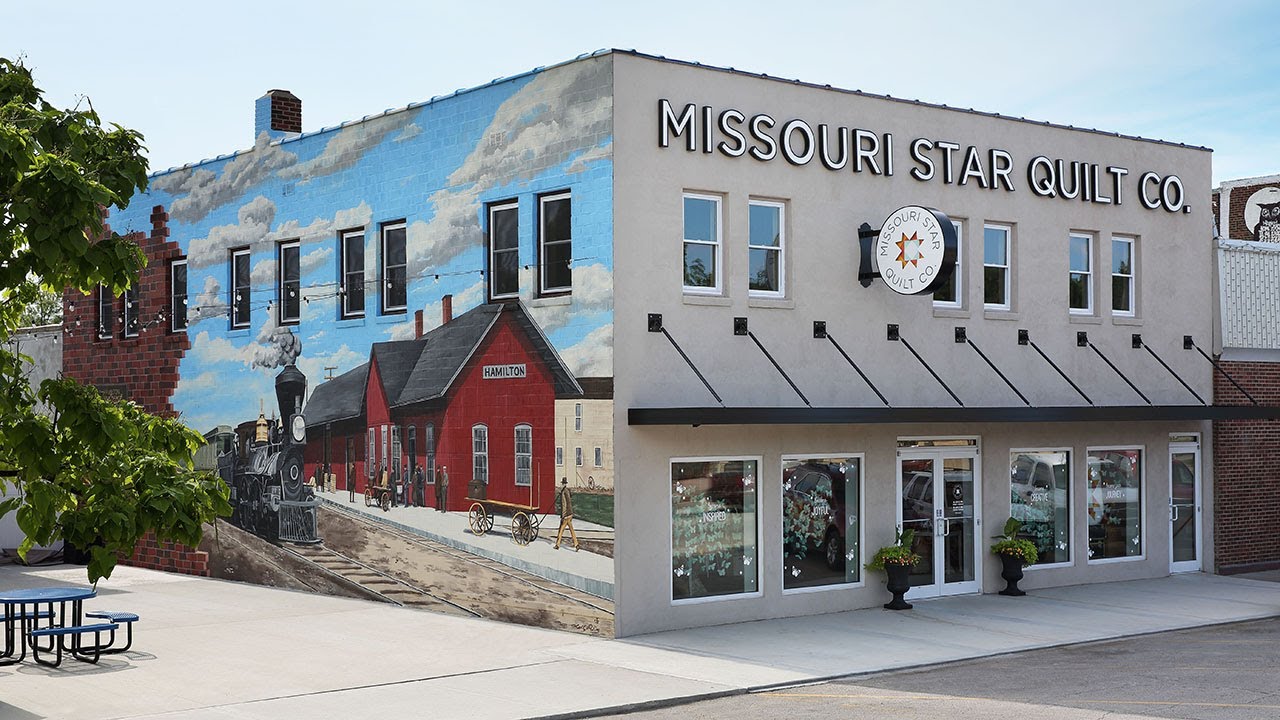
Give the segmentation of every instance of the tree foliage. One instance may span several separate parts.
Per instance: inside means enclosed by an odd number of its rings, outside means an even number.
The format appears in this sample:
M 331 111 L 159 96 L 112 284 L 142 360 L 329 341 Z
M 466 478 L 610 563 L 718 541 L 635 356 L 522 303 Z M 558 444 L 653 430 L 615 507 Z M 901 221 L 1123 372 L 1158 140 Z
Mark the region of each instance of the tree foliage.
M 133 194 L 147 187 L 146 166 L 139 133 L 114 124 L 104 125 L 92 108 L 61 110 L 46 102 L 23 63 L 0 58 L 0 259 L 0 382 L 0 517 L 13 511 L 26 537 L 18 551 L 23 555 L 34 545 L 62 540 L 90 552 L 89 581 L 110 575 L 119 554 L 128 552 L 149 529 L 160 538 L 198 545 L 203 523 L 230 512 L 226 487 L 214 476 L 194 470 L 192 458 L 204 439 L 175 420 L 150 415 L 130 401 L 103 397 L 97 390 L 66 379 L 46 380 L 35 390 L 23 379 L 23 358 L 10 350 L 9 340 L 25 312 L 45 295 L 70 287 L 88 293 L 100 283 L 118 294 L 135 281 L 146 260 L 139 246 L 115 233 L 104 233 L 101 208 L 126 207 Z M 36 410 L 37 399 L 50 409 L 48 416 Z

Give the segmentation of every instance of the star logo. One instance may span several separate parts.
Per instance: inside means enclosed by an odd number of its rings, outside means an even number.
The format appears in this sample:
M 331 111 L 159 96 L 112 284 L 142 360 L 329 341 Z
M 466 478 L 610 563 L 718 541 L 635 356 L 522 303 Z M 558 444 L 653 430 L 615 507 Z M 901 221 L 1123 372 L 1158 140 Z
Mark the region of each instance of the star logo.
M 903 233 L 900 240 L 895 243 L 899 249 L 899 254 L 896 260 L 901 263 L 903 269 L 908 263 L 918 268 L 918 262 L 922 256 L 920 250 L 921 241 L 918 237 L 918 233 L 913 231 L 910 237 Z

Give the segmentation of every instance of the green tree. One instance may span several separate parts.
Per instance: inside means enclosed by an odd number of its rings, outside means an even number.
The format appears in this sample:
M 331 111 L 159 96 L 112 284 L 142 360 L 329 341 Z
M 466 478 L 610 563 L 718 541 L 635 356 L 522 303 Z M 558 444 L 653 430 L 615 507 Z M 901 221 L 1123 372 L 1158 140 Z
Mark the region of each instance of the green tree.
M 152 529 L 159 538 L 197 545 L 205 523 L 230 512 L 225 485 L 213 475 L 194 471 L 192 457 L 204 438 L 175 420 L 150 415 L 130 401 L 104 398 L 97 390 L 66 379 L 47 380 L 33 390 L 23 378 L 22 358 L 6 348 L 6 342 L 41 296 L 69 287 L 86 293 L 99 284 L 121 293 L 135 281 L 146 260 L 139 246 L 114 233 L 105 234 L 100 209 L 113 206 L 122 208 L 148 184 L 140 134 L 115 124 L 104 125 L 92 108 L 61 110 L 48 104 L 24 64 L 0 57 L 0 258 L 0 366 L 0 517 L 12 511 L 26 536 L 18 551 L 23 557 L 34 544 L 48 544 L 58 539 L 90 551 L 89 581 L 109 576 L 120 553 L 129 553 L 139 538 Z M 35 410 L 37 398 L 51 410 L 47 416 Z

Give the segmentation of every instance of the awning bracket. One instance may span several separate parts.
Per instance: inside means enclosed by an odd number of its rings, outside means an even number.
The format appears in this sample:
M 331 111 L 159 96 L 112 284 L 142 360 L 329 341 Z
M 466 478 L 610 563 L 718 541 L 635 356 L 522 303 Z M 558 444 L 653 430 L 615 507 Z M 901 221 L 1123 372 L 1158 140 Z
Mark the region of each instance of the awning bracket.
M 900 334 L 898 324 L 888 324 L 887 340 L 901 342 L 921 364 L 947 392 L 958 405 L 963 408 L 964 404 L 932 368 L 906 340 Z
M 1013 391 L 1026 406 L 1031 406 L 1030 402 L 976 344 L 971 341 L 967 336 L 966 328 L 958 325 L 955 329 L 955 342 L 967 344 L 974 349 L 977 353 L 988 365 Z
M 1210 356 L 1203 351 L 1194 341 L 1191 335 L 1184 335 L 1184 349 L 1195 349 L 1217 370 L 1225 377 L 1255 406 L 1259 405 L 1258 401 L 1254 398 L 1228 373 Z
M 1091 405 L 1096 405 L 1069 377 L 1029 338 L 1029 331 L 1024 329 L 1018 329 L 1018 345 L 1028 345 L 1034 349 L 1083 399 Z
M 846 361 L 858 374 L 862 379 L 873 391 L 880 400 L 887 407 L 891 406 L 885 397 L 871 381 L 863 371 L 851 358 L 827 331 L 825 321 L 814 321 L 814 339 L 828 339 Z
M 1172 375 L 1203 405 L 1207 405 L 1206 401 L 1182 378 L 1158 355 L 1150 347 L 1144 343 L 1140 334 L 1134 333 L 1132 336 L 1132 344 L 1134 348 L 1143 348 L 1162 366 Z
M 1150 399 L 1126 376 L 1088 339 L 1088 335 L 1086 331 L 1077 331 L 1077 346 L 1082 347 L 1088 347 L 1094 351 L 1106 364 L 1138 394 L 1147 405 L 1152 405 Z
M 724 403 L 722 399 L 662 324 L 662 314 L 654 313 L 648 313 L 648 332 L 661 332 L 693 371 L 719 404 L 723 407 Z
M 734 317 L 734 335 L 745 335 L 749 337 L 787 382 L 793 390 L 808 407 L 813 407 L 805 396 L 783 369 L 753 333 L 748 329 L 747 318 L 743 317 Z

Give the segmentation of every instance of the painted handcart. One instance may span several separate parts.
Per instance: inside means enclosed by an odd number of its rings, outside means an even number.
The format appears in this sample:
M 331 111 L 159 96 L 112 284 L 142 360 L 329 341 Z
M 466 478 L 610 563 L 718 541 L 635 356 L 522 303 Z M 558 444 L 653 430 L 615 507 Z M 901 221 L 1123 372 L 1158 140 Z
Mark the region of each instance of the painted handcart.
M 468 519 L 471 530 L 476 536 L 483 536 L 493 528 L 495 517 L 510 518 L 509 529 L 513 540 L 518 544 L 523 546 L 527 545 L 538 537 L 539 531 L 543 516 L 538 514 L 539 507 L 493 500 L 466 497 L 466 501 L 471 502 Z
M 364 498 L 366 507 L 376 506 L 386 510 L 390 509 L 391 495 L 391 489 L 388 483 L 379 483 L 372 479 L 366 486 L 364 494 Z

